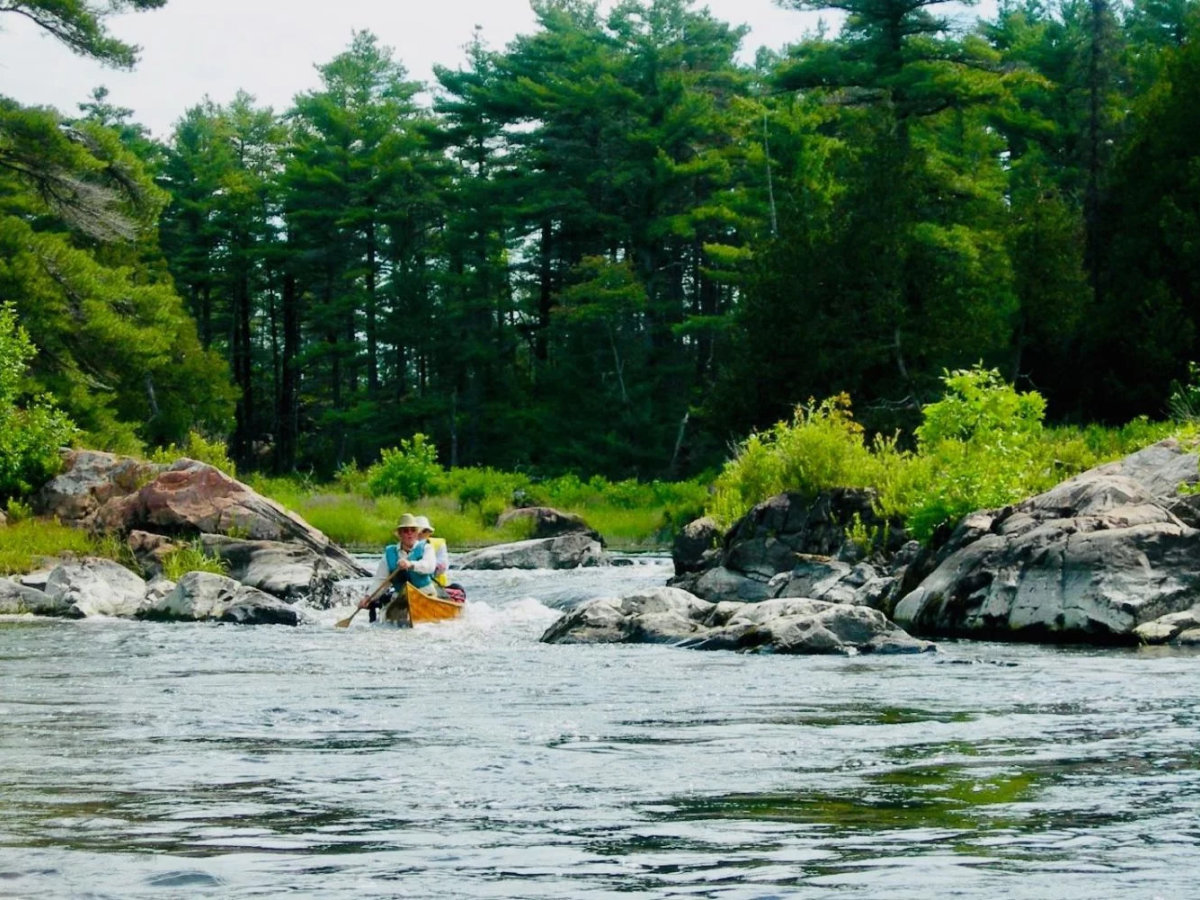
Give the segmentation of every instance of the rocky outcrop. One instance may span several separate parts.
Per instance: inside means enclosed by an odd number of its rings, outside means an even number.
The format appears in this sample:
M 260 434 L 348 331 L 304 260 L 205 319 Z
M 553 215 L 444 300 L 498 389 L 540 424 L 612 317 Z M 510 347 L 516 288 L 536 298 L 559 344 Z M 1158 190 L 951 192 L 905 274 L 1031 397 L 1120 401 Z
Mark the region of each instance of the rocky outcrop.
M 604 542 L 602 536 L 588 525 L 580 516 L 548 507 L 528 506 L 509 510 L 499 516 L 497 523 L 500 527 L 511 522 L 528 521 L 530 529 L 530 539 L 538 539 L 549 538 L 572 533 L 585 533 L 603 546 Z
M 705 516 L 686 524 L 675 536 L 672 546 L 672 557 L 675 575 L 680 576 L 690 573 L 702 572 L 717 565 L 724 535 L 716 521 L 711 517 Z
M 213 573 L 191 572 L 182 577 L 176 586 L 159 599 L 141 610 L 138 617 L 144 619 L 174 621 L 200 621 L 211 620 L 241 624 L 278 624 L 294 626 L 305 621 L 302 612 L 295 607 L 254 588 L 245 586 L 230 578 Z
M 769 599 L 796 597 L 883 608 L 896 589 L 898 576 L 913 554 L 903 541 L 903 532 L 894 524 L 883 521 L 873 512 L 874 492 L 862 489 L 838 489 L 809 500 L 800 494 L 779 494 L 756 506 L 721 537 L 712 520 L 700 519 L 687 526 L 672 550 L 677 575 L 668 583 L 711 601 L 761 602 Z M 874 539 L 871 556 L 847 536 L 855 528 Z
M 104 452 L 87 450 L 71 450 L 65 454 L 62 472 L 41 488 L 34 498 L 34 511 L 41 515 L 54 517 L 65 524 L 88 529 L 93 529 L 99 511 L 112 501 L 131 495 L 159 474 L 165 466 Z
M 935 649 L 931 643 L 910 637 L 874 609 L 793 597 L 756 603 L 711 603 L 679 589 L 669 587 L 617 597 L 595 599 L 584 603 L 551 626 L 541 638 L 546 643 L 667 643 L 690 648 L 802 654 L 909 653 Z
M 169 537 L 193 537 L 200 534 L 220 534 L 246 539 L 297 544 L 329 560 L 332 567 L 361 574 L 367 574 L 348 554 L 297 516 L 210 465 L 184 458 L 167 467 L 91 451 L 71 451 L 65 456 L 64 471 L 42 488 L 35 501 L 39 513 L 79 527 L 126 535 L 136 530 Z
M 228 575 L 243 585 L 256 588 L 290 603 L 303 602 L 318 608 L 329 608 L 334 586 L 339 580 L 361 577 L 363 568 L 353 561 L 348 563 L 337 557 L 316 553 L 307 546 L 271 541 L 249 541 L 218 535 L 203 535 L 198 539 L 206 554 L 221 558 L 228 566 Z
M 38 512 L 80 528 L 124 535 L 141 568 L 151 579 L 161 575 L 166 556 L 193 541 L 207 554 L 225 559 L 230 576 L 248 587 L 260 589 L 288 603 L 303 601 L 316 606 L 328 605 L 338 579 L 366 576 L 370 572 L 305 521 L 210 465 L 183 458 L 168 467 L 94 451 L 68 451 L 63 472 L 44 486 L 35 499 Z M 89 615 L 111 608 L 111 598 L 93 609 L 71 602 L 72 615 Z M 102 614 L 131 615 L 138 611 L 127 605 Z M 127 578 L 110 569 L 118 587 Z M 82 601 L 86 588 L 74 591 Z
M 587 566 L 606 565 L 608 561 L 600 544 L 585 533 L 572 533 L 553 538 L 523 541 L 484 548 L 467 553 L 458 558 L 455 564 L 455 569 L 499 569 L 506 568 L 529 569 L 567 569 Z
M 716 549 L 694 554 L 699 541 L 712 541 L 710 526 L 699 520 L 693 525 L 699 540 L 678 542 L 673 556 L 677 574 L 669 583 L 712 601 L 731 599 L 752 601 L 784 596 L 800 596 L 797 585 L 807 576 L 792 573 L 814 559 L 848 562 L 847 575 L 863 553 L 846 535 L 856 525 L 876 537 L 879 551 L 892 553 L 904 543 L 904 535 L 897 525 L 880 520 L 874 511 L 874 491 L 848 488 L 826 491 L 814 499 L 792 493 L 777 494 L 752 509 L 730 529 Z M 873 572 L 866 580 L 878 577 Z
M 1197 457 L 1168 440 L 1117 462 L 1090 470 L 1024 502 L 998 510 L 978 512 L 964 519 L 932 560 L 932 570 L 897 602 L 893 618 L 914 633 L 1010 640 L 1086 641 L 1095 643 L 1176 640 L 1189 630 L 1185 622 L 1200 598 L 1200 532 L 1175 513 L 1196 508 L 1176 491 L 1180 485 L 1197 481 Z

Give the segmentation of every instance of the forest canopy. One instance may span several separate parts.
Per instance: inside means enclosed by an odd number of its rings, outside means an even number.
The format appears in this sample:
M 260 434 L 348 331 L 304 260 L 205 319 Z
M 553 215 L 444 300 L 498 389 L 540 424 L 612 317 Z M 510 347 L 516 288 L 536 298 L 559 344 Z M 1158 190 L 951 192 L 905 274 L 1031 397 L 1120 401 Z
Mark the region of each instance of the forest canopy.
M 867 431 L 913 433 L 947 371 L 982 365 L 1046 399 L 1048 422 L 1116 422 L 1164 415 L 1171 386 L 1200 354 L 1200 176 L 1192 136 L 1200 131 L 1200 3 L 1092 0 L 1003 2 L 984 18 L 928 0 L 787 0 L 784 7 L 837 11 L 840 25 L 746 64 L 738 57 L 745 34 L 689 0 L 533 0 L 538 25 L 498 51 L 475 42 L 464 63 L 421 85 L 369 30 L 319 68 L 320 84 L 277 112 L 244 93 L 225 105 L 205 100 L 183 111 L 169 139 L 156 141 L 100 89 L 72 115 L 0 99 L 0 289 L 35 349 L 26 390 L 53 398 L 93 446 L 125 450 L 181 442 L 191 430 L 226 439 L 239 469 L 330 473 L 352 462 L 365 466 L 416 433 L 428 435 L 447 464 L 630 477 L 682 477 L 720 464 L 732 443 L 787 416 L 805 399 L 849 393 Z M 29 15 L 77 51 L 126 67 L 137 54 L 103 27 L 109 6 L 18 1 L 0 11 Z M 127 9 L 152 9 L 164 0 L 128 0 Z

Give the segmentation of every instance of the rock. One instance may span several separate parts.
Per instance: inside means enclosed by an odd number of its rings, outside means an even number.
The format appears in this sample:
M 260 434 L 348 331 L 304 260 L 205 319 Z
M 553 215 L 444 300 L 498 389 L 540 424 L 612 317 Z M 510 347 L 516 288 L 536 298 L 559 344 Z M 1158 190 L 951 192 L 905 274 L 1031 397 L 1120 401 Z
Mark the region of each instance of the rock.
M 840 560 L 806 555 L 799 558 L 795 567 L 790 572 L 777 574 L 768 584 L 769 596 L 777 598 L 798 597 L 879 608 L 881 599 L 895 580 L 893 576 L 880 572 L 873 564 L 862 562 L 854 565 Z
M 498 517 L 497 524 L 501 526 L 514 521 L 531 521 L 530 539 L 538 539 L 556 537 L 564 534 L 583 533 L 588 535 L 603 547 L 604 543 L 602 536 L 588 526 L 580 516 L 560 511 L 549 507 L 524 506 L 504 512 Z
M 299 544 L 327 560 L 337 570 L 368 574 L 352 557 L 303 520 L 212 466 L 185 458 L 165 467 L 90 451 L 73 451 L 65 457 L 65 471 L 45 485 L 36 497 L 39 510 L 74 526 L 125 534 L 141 531 L 169 537 L 191 537 L 200 534 L 222 534 L 238 538 Z
M 62 598 L 51 597 L 44 592 L 9 579 L 0 579 L 0 614 L 9 615 L 29 614 L 39 616 L 51 616 L 64 617 L 70 614 L 71 604 Z
M 92 528 L 98 510 L 113 499 L 127 496 L 135 492 L 157 475 L 165 466 L 103 452 L 86 450 L 72 450 L 65 453 L 63 471 L 41 488 L 34 498 L 34 510 L 40 515 L 54 517 L 65 524 L 83 528 Z
M 457 559 L 455 569 L 498 569 L 507 568 L 530 569 L 564 569 L 608 564 L 600 544 L 585 533 L 572 533 L 553 538 L 523 541 L 484 548 L 466 553 Z
M 879 537 L 879 553 L 896 551 L 904 541 L 903 533 L 897 525 L 879 520 L 874 511 L 874 491 L 844 488 L 823 492 L 814 499 L 793 493 L 779 494 L 756 506 L 732 527 L 717 550 L 696 551 L 703 542 L 712 542 L 712 527 L 697 519 L 695 536 L 682 536 L 683 548 L 672 554 L 676 562 L 676 574 L 669 583 L 712 601 L 766 599 L 785 589 L 791 596 L 795 589 L 784 588 L 786 581 L 775 581 L 776 577 L 793 571 L 802 559 L 815 557 L 857 561 L 864 554 L 847 539 L 847 531 L 857 523 Z M 886 594 L 886 585 L 880 584 L 859 596 L 860 601 L 868 595 L 876 597 Z
M 65 615 L 76 618 L 96 616 L 133 617 L 144 607 L 147 586 L 142 578 L 114 561 L 101 558 L 86 558 L 78 562 L 62 563 L 53 568 L 47 579 L 45 593 L 55 600 L 63 602 L 67 607 Z
M 719 555 L 723 537 L 723 533 L 713 518 L 705 516 L 688 523 L 675 537 L 672 546 L 672 557 L 676 577 L 691 572 L 700 572 L 714 566 Z
M 184 542 L 173 540 L 165 536 L 135 529 L 128 534 L 127 543 L 136 561 L 148 578 L 155 578 L 162 574 L 166 557 L 173 552 L 185 546 Z
M 272 624 L 297 625 L 305 620 L 300 610 L 261 591 L 242 585 L 228 577 L 209 572 L 190 572 L 183 576 L 171 591 L 141 612 L 138 618 L 168 621 L 195 621 L 212 620 L 244 624 Z
M 1132 643 L 1137 640 L 1173 639 L 1174 625 L 1169 615 L 1190 610 L 1200 587 L 1200 532 L 1171 513 L 1176 485 L 1196 478 L 1196 461 L 1171 440 L 1148 448 L 1122 461 L 1095 468 L 1015 506 L 973 514 L 960 523 L 936 557 L 936 567 L 896 604 L 894 619 L 914 633 L 995 639 Z
M 202 535 L 199 540 L 206 554 L 223 559 L 229 565 L 228 576 L 244 585 L 256 588 L 290 603 L 303 602 L 318 608 L 329 608 L 332 599 L 334 584 L 341 579 L 360 577 L 364 570 L 355 562 L 347 563 L 337 557 L 317 553 L 305 545 L 266 541 L 248 541 L 217 535 Z
M 540 640 L 549 643 L 669 643 L 696 649 L 722 649 L 796 654 L 800 653 L 921 652 L 935 648 L 930 643 L 912 638 L 875 610 L 806 599 L 790 598 L 754 603 L 711 603 L 677 588 L 667 587 L 618 597 L 593 599 L 581 605 L 549 627 Z

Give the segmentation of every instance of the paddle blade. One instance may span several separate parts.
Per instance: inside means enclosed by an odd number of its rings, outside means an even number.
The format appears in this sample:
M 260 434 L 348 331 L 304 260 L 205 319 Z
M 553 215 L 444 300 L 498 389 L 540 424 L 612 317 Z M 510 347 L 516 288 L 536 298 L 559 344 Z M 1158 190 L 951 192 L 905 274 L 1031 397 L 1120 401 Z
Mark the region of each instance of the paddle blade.
M 356 608 L 350 616 L 335 623 L 335 627 L 345 629 L 343 628 L 348 628 L 358 611 Z

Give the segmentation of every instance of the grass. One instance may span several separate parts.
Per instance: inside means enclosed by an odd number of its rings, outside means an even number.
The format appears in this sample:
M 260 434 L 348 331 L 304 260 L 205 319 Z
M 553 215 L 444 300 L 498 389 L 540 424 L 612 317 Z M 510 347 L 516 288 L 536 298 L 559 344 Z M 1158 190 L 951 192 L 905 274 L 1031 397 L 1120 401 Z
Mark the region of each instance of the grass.
M 100 544 L 85 532 L 62 524 L 54 520 L 42 520 L 29 517 L 0 528 L 0 574 L 6 575 L 29 572 L 54 561 L 63 554 L 73 554 L 79 556 L 102 555 Z

